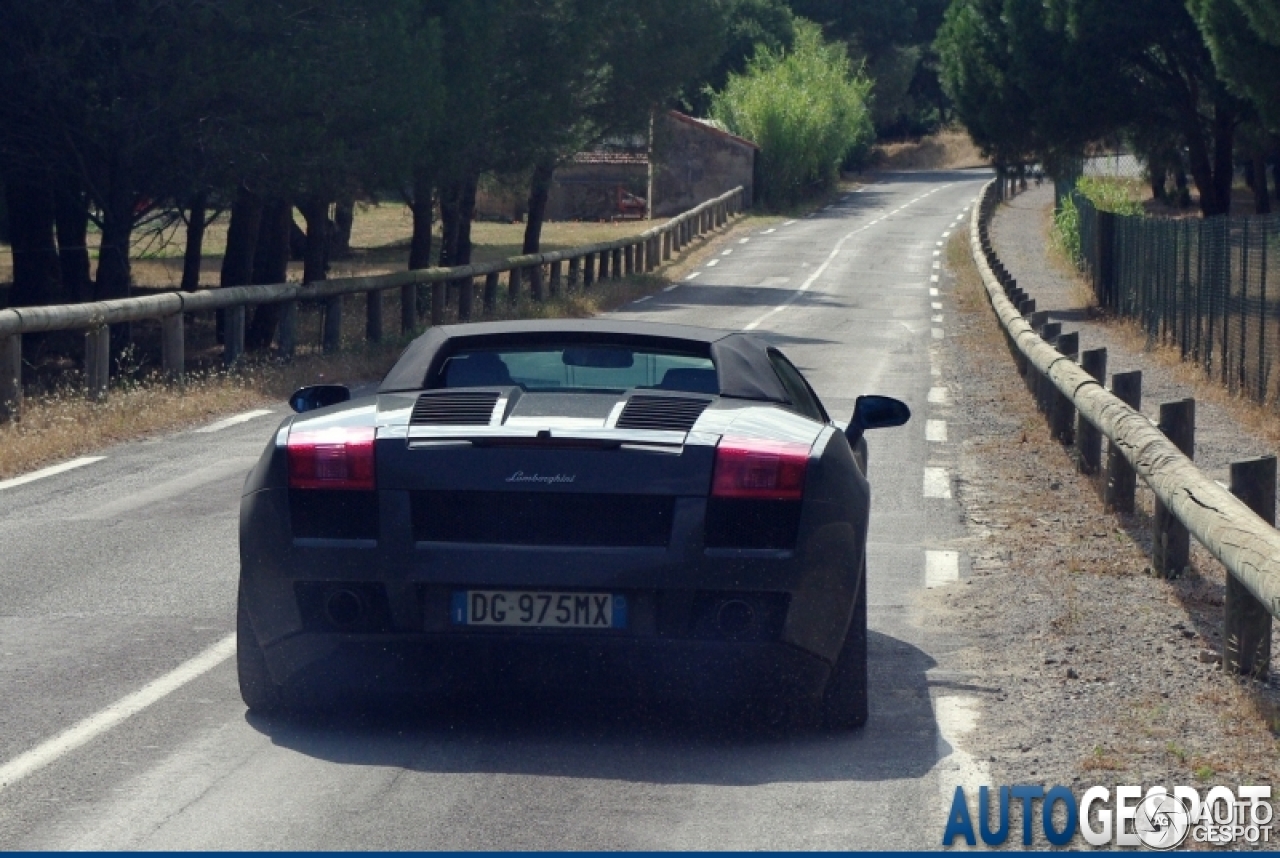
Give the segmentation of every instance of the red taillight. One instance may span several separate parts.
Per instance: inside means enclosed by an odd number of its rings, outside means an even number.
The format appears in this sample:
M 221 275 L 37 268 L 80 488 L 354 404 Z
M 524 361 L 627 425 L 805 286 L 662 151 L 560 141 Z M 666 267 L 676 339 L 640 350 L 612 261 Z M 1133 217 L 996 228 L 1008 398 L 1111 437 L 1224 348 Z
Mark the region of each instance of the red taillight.
M 809 445 L 803 443 L 757 439 L 725 437 L 721 440 L 717 448 L 712 488 L 712 497 L 787 500 L 802 500 L 806 470 L 809 456 Z
M 322 430 L 290 431 L 287 444 L 290 488 L 301 489 L 375 490 L 375 464 L 374 451 L 375 431 L 374 427 L 336 427 Z

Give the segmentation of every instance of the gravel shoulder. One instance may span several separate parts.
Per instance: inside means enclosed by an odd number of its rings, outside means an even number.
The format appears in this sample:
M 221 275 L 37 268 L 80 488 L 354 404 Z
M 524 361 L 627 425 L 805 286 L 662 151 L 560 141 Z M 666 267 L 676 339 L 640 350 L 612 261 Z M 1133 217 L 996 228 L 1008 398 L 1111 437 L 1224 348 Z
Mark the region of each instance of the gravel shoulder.
M 990 767 L 992 784 L 1066 784 L 1079 794 L 1090 785 L 1272 784 L 1280 770 L 1280 676 L 1273 672 L 1266 682 L 1239 680 L 1220 671 L 1224 569 L 1197 545 L 1193 549 L 1193 570 L 1177 581 L 1158 580 L 1149 574 L 1150 492 L 1130 517 L 1105 513 L 1096 482 L 1077 473 L 1067 451 L 1054 442 L 1012 362 L 968 254 L 967 229 L 952 237 L 942 297 L 950 322 L 943 349 L 942 380 L 953 392 L 949 431 L 959 457 L 953 490 L 962 507 L 968 535 L 955 546 L 969 558 L 967 578 L 926 593 L 924 609 L 968 636 L 973 644 L 954 654 L 955 665 L 984 690 L 982 715 L 968 746 Z M 1016 199 L 998 216 L 992 238 L 1005 264 L 1026 289 L 1073 329 L 1078 323 L 1088 347 L 1108 346 L 1114 369 L 1149 368 L 1103 325 L 1087 325 L 1070 277 L 1046 260 L 1042 198 L 1034 191 Z M 1215 474 L 1229 461 L 1265 451 L 1249 432 L 1205 408 L 1200 417 L 1207 440 L 1198 455 Z M 1153 365 L 1148 387 L 1150 403 L 1192 395 Z

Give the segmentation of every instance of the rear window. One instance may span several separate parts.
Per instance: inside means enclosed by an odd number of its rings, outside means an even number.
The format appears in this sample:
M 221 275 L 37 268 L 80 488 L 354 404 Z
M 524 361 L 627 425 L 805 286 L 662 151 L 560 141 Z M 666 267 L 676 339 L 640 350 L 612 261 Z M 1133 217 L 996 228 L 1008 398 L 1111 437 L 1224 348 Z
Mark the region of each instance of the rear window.
M 448 388 L 518 386 L 527 391 L 621 392 L 633 388 L 641 388 L 717 394 L 718 384 L 715 367 L 709 356 L 696 354 L 612 345 L 567 344 L 559 346 L 503 347 L 460 350 L 447 359 L 440 373 L 440 386 Z

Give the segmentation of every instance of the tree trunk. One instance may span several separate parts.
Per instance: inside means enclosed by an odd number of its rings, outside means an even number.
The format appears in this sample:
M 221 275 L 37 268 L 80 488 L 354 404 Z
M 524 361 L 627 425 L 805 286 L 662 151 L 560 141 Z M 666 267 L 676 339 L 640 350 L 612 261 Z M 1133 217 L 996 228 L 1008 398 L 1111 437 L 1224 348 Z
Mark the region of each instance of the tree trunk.
M 226 245 L 220 272 L 220 285 L 224 287 L 248 285 L 253 279 L 255 254 L 264 204 L 259 196 L 242 185 L 237 190 L 236 197 L 232 204 Z
M 1254 193 L 1255 209 L 1255 214 L 1262 215 L 1269 214 L 1271 210 L 1270 199 L 1270 192 L 1267 175 L 1265 151 L 1256 149 L 1251 160 L 1251 187 Z
M 415 173 L 412 198 L 410 204 L 413 220 L 413 228 L 408 267 L 411 271 L 431 267 L 432 234 L 434 207 L 434 180 L 427 171 L 419 171 Z
M 306 223 L 307 242 L 304 258 L 303 283 L 311 283 L 325 280 L 327 271 L 330 233 L 330 221 L 328 217 L 329 200 L 321 197 L 309 197 L 304 199 L 299 207 Z
M 553 160 L 548 159 L 537 164 L 534 169 L 530 185 L 530 192 L 528 200 L 528 210 L 522 250 L 523 254 L 532 254 L 540 252 L 540 239 L 555 165 Z
M 1230 215 L 1232 188 L 1234 177 L 1234 149 L 1236 116 L 1228 107 L 1219 104 L 1215 105 L 1213 129 L 1214 161 L 1214 180 L 1218 209 L 1215 214 Z
M 271 285 L 287 282 L 290 255 L 290 228 L 293 223 L 291 202 L 286 199 L 275 198 L 268 201 L 262 206 L 253 264 L 252 285 Z M 279 320 L 282 305 L 277 303 L 256 305 L 246 329 L 245 346 L 247 350 L 265 350 L 271 347 Z
M 64 299 L 75 302 L 83 302 L 91 300 L 93 289 L 90 260 L 87 245 L 87 235 L 89 219 L 87 200 L 77 184 L 67 180 L 58 189 L 55 201 L 56 210 L 55 214 L 59 261 Z
M 458 240 L 460 221 L 460 205 L 463 183 L 459 181 L 452 181 L 440 186 L 440 204 L 442 227 L 442 238 L 438 263 L 440 267 L 454 266 L 458 251 Z
M 187 230 L 181 287 L 185 291 L 196 291 L 199 287 L 199 282 L 201 271 L 203 239 L 206 227 L 208 192 L 202 191 L 193 195 L 189 201 L 187 217 Z
M 475 214 L 478 188 L 479 176 L 475 175 L 467 179 L 463 184 L 459 210 L 459 221 L 457 235 L 456 265 L 470 265 L 472 254 L 471 229 Z
M 96 280 L 96 300 L 107 300 L 130 297 L 131 289 L 130 243 L 133 224 L 133 200 L 130 194 L 113 189 L 102 212 L 102 232 Z
M 350 245 L 354 218 L 354 202 L 349 198 L 339 200 L 336 204 L 334 220 L 335 230 L 332 244 L 329 255 L 333 259 L 348 259 L 351 255 L 351 249 Z
M 11 180 L 6 183 L 5 192 L 8 212 L 13 263 L 13 283 L 8 297 L 11 306 L 31 306 L 61 303 L 63 299 L 58 252 L 54 240 L 55 209 L 53 192 L 47 184 L 28 180 Z

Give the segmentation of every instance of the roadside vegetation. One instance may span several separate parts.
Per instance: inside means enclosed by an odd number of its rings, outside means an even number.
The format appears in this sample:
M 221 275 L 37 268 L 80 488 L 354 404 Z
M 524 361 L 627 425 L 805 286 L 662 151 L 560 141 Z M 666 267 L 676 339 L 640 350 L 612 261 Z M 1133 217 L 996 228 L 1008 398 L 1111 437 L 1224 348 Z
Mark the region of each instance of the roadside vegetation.
M 1121 215 L 1139 216 L 1145 214 L 1141 183 L 1137 181 L 1117 178 L 1084 176 L 1075 183 L 1076 190 L 1099 210 Z M 1069 195 L 1064 197 L 1054 215 L 1050 239 L 1059 252 L 1077 266 L 1081 263 L 1081 242 L 1078 210 L 1073 199 Z

